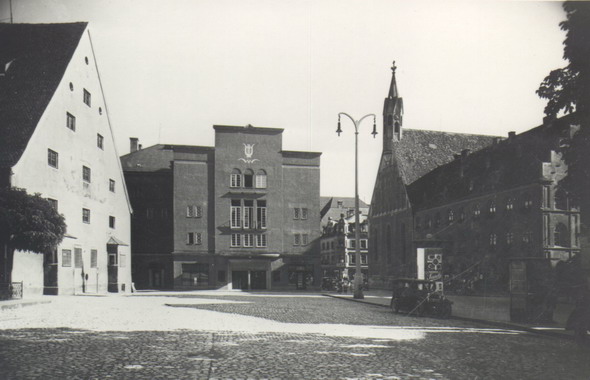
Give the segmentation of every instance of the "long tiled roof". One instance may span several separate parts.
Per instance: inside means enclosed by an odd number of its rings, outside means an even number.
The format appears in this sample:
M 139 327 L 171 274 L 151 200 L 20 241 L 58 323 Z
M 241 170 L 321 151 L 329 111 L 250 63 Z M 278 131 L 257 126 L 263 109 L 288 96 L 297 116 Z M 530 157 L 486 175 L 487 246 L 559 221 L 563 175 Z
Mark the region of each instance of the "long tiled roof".
M 496 136 L 457 133 L 411 129 L 404 129 L 401 141 L 394 143 L 394 151 L 401 173 L 403 181 L 406 185 L 410 184 L 431 171 L 440 166 L 451 162 L 454 158 L 454 154 L 458 154 L 465 149 L 469 149 L 472 153 L 492 144 Z
M 0 96 L 0 167 L 11 167 L 17 163 L 25 149 L 37 125 L 59 84 L 86 27 L 86 22 L 63 24 L 0 24 L 0 74 Z

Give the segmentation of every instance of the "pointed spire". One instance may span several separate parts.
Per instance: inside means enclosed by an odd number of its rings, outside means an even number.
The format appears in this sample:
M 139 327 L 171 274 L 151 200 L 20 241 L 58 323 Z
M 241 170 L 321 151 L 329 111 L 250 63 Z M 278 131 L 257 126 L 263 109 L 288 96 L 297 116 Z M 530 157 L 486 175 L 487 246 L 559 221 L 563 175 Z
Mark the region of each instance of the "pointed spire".
M 388 98 L 392 99 L 398 97 L 398 93 L 396 81 L 395 72 L 397 68 L 395 64 L 395 61 L 393 61 L 393 64 L 391 68 L 392 72 L 392 78 L 389 91 Z

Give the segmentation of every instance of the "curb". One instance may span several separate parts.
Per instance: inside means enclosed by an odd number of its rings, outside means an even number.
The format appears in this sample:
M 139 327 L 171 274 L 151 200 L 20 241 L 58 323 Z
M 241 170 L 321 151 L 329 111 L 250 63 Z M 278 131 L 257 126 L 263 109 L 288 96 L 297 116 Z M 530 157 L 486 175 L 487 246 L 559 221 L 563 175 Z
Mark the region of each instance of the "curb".
M 507 329 L 517 330 L 535 334 L 570 340 L 574 340 L 574 336 L 568 334 L 545 330 L 539 330 L 528 326 L 498 321 L 493 321 L 474 318 L 464 317 L 452 315 L 449 319 L 459 320 L 469 322 L 477 323 Z M 321 294 L 324 296 L 342 300 L 366 304 L 381 307 L 389 308 L 389 306 L 387 305 L 369 302 L 362 299 L 347 298 L 329 294 Z
M 0 310 L 3 310 L 16 309 L 29 306 L 33 306 L 39 304 L 45 304 L 53 302 L 50 300 L 38 300 L 36 301 L 29 301 L 17 302 L 6 304 L 2 304 L 4 303 L 0 302 Z

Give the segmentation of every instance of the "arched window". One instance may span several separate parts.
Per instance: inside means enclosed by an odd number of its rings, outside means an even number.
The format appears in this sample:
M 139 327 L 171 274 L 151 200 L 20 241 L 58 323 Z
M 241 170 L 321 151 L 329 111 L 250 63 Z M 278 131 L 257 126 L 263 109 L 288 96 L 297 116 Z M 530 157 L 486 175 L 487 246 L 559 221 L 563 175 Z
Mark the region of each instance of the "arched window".
M 266 188 L 267 186 L 267 175 L 265 171 L 261 169 L 256 173 L 256 188 Z
M 568 199 L 567 194 L 565 190 L 561 188 L 559 188 L 555 193 L 555 208 L 557 209 L 564 210 L 568 210 Z
M 230 187 L 240 187 L 242 186 L 241 181 L 242 183 L 241 178 L 242 180 L 241 171 L 238 169 L 233 169 L 233 170 L 230 177 Z
M 555 227 L 554 238 L 554 245 L 557 246 L 567 247 L 570 245 L 569 232 L 567 227 L 562 223 L 558 223 Z
M 489 212 L 490 216 L 494 216 L 496 212 L 496 205 L 495 201 L 490 201 L 489 204 Z
M 251 169 L 247 169 L 244 173 L 244 187 L 247 188 L 253 188 L 254 177 L 254 173 Z
M 512 211 L 514 207 L 514 199 L 512 198 L 508 198 L 506 201 L 506 210 L 508 211 Z

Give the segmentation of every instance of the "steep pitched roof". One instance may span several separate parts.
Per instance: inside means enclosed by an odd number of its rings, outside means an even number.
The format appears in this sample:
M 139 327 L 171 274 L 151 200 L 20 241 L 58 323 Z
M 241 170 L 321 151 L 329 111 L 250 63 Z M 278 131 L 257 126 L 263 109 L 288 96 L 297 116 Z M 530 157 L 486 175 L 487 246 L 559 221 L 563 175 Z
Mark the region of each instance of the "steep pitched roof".
M 354 197 L 320 197 L 320 208 L 321 206 L 320 216 L 323 224 L 330 218 L 335 220 L 339 219 L 341 214 L 347 215 L 348 210 L 354 209 L 355 205 Z M 364 201 L 359 198 L 359 208 L 361 212 L 361 215 L 363 215 L 363 208 L 367 213 L 369 207 Z M 339 207 L 338 205 L 340 201 L 343 204 Z
M 37 125 L 59 84 L 87 25 L 85 22 L 64 24 L 0 24 L 0 72 L 6 71 L 0 77 L 0 167 L 12 167 L 17 163 L 25 149 Z
M 157 144 L 152 146 L 129 153 L 120 157 L 122 168 L 124 172 L 151 172 L 165 170 L 169 170 L 171 167 L 171 161 L 173 161 L 174 153 L 170 145 Z
M 493 143 L 495 136 L 457 133 L 410 129 L 404 129 L 401 141 L 395 141 L 393 149 L 397 162 L 399 166 L 404 184 L 408 185 L 412 183 L 429 172 L 440 166 L 450 162 L 454 159 L 453 155 L 459 153 L 463 150 L 468 149 L 472 152 L 477 151 Z

